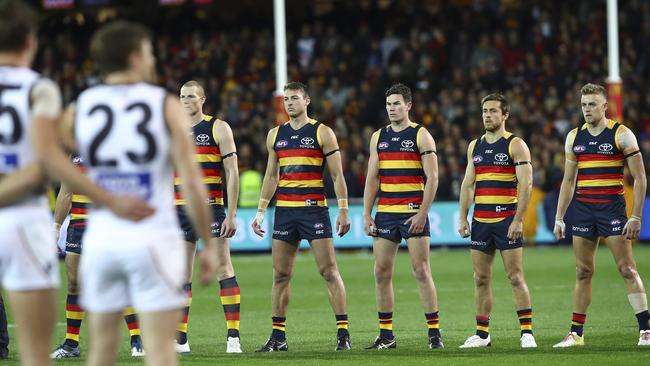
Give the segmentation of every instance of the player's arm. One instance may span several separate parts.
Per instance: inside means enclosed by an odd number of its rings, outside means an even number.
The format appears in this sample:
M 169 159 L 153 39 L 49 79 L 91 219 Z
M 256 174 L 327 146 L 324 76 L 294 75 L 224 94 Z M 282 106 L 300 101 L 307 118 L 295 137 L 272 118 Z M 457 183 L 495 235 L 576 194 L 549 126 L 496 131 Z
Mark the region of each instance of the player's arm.
M 573 142 L 578 131 L 574 129 L 575 130 L 570 131 L 565 142 L 565 165 L 564 174 L 560 189 L 557 208 L 555 218 L 554 233 L 557 240 L 561 239 L 565 237 L 565 227 L 564 218 L 567 209 L 572 199 L 574 192 L 578 169 L 577 159 L 573 151 Z
M 5 207 L 19 202 L 29 196 L 43 191 L 46 184 L 46 179 L 43 170 L 37 162 L 33 162 L 7 175 L 0 177 L 0 207 Z
M 372 216 L 372 212 L 379 187 L 379 162 L 377 150 L 377 143 L 379 136 L 379 132 L 375 132 L 371 138 L 369 149 L 370 154 L 369 157 L 363 199 L 363 203 L 364 229 L 367 235 L 376 236 L 376 226 Z
M 337 139 L 332 129 L 326 125 L 321 125 L 321 145 L 327 164 L 328 170 L 332 178 L 338 205 L 339 211 L 336 223 L 336 228 L 337 234 L 341 237 L 349 231 L 351 222 L 349 217 L 348 194 L 345 179 L 342 168 L 341 156 Z
M 417 214 L 406 220 L 405 224 L 409 224 L 409 233 L 419 233 L 423 231 L 431 205 L 438 187 L 438 169 L 436 147 L 434 139 L 426 129 L 422 128 L 418 131 L 419 141 L 418 145 L 426 181 L 424 188 L 423 199 Z
M 33 88 L 31 97 L 33 118 L 30 135 L 36 158 L 49 177 L 64 182 L 69 185 L 70 189 L 88 196 L 96 203 L 107 207 L 117 215 L 127 219 L 138 221 L 152 215 L 155 210 L 140 198 L 116 197 L 99 188 L 75 166 L 70 161 L 68 155 L 64 152 L 63 145 L 72 151 L 74 144 L 73 132 L 74 106 L 70 106 L 60 119 L 61 103 L 61 97 L 58 87 L 52 81 L 42 80 Z
M 621 126 L 618 136 L 619 149 L 622 150 L 630 172 L 634 180 L 633 193 L 634 193 L 632 213 L 621 234 L 627 239 L 633 240 L 639 237 L 641 227 L 642 213 L 645 197 L 647 181 L 644 164 L 640 150 L 636 138 L 631 130 L 625 126 Z
M 473 162 L 473 152 L 477 140 L 473 140 L 468 146 L 467 157 L 467 165 L 464 177 L 461 185 L 459 203 L 460 208 L 459 217 L 459 227 L 458 231 L 462 238 L 466 238 L 471 234 L 470 227 L 467 217 L 469 213 L 469 209 L 474 197 L 475 183 L 476 178 L 475 169 Z
M 60 187 L 59 192 L 56 198 L 54 213 L 54 220 L 55 230 L 57 237 L 61 226 L 65 220 L 71 208 L 71 204 L 72 192 L 65 183 L 62 183 Z
M 518 200 L 516 213 L 508 230 L 507 237 L 511 240 L 517 240 L 521 238 L 523 231 L 523 218 L 529 204 L 532 190 L 532 169 L 530 152 L 528 147 L 524 141 L 520 138 L 516 138 L 511 141 L 511 153 L 515 166 L 516 175 L 518 183 Z
M 236 153 L 236 147 L 232 131 L 228 123 L 221 121 L 214 126 L 214 134 L 221 153 L 226 181 L 226 190 L 228 201 L 228 206 L 227 215 L 222 225 L 221 229 L 220 236 L 228 238 L 232 237 L 236 231 L 236 215 L 239 192 L 239 180 L 238 161 Z
M 279 166 L 276 153 L 274 149 L 275 139 L 279 127 L 275 127 L 268 132 L 266 144 L 268 155 L 267 166 L 262 184 L 257 214 L 251 225 L 253 230 L 258 236 L 262 237 L 265 232 L 261 227 L 264 219 L 265 212 L 276 190 L 279 179 Z
M 206 202 L 208 197 L 206 187 L 203 183 L 202 175 L 198 164 L 194 159 L 195 149 L 187 132 L 187 128 L 190 124 L 185 113 L 176 97 L 168 95 L 165 101 L 165 118 L 171 137 L 171 152 L 176 171 L 182 182 L 182 194 L 186 201 L 186 210 L 193 225 L 199 237 L 203 240 L 204 248 L 200 256 L 201 270 L 200 277 L 202 283 L 206 284 L 215 278 L 217 265 L 216 242 L 211 240 L 211 216 Z

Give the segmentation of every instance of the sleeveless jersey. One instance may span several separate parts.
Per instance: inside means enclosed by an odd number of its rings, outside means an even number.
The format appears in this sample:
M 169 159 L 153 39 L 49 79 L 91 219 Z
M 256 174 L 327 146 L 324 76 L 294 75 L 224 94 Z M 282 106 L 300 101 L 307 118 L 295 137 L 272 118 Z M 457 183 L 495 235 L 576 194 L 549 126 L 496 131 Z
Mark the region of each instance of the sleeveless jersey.
M 377 141 L 377 150 L 379 162 L 379 176 L 380 186 L 377 213 L 417 213 L 422 202 L 425 182 L 425 177 L 419 150 L 419 136 L 422 126 L 411 122 L 408 127 L 401 131 L 395 132 L 390 125 L 380 129 Z
M 323 180 L 323 173 L 325 157 L 321 145 L 319 130 L 322 124 L 311 118 L 304 126 L 297 130 L 293 129 L 289 122 L 277 127 L 274 142 L 274 148 L 279 164 L 279 181 L 276 193 L 276 207 L 294 207 L 327 206 Z
M 485 136 L 481 137 L 475 144 L 472 155 L 476 175 L 475 184 L 473 219 L 479 222 L 488 223 L 496 223 L 516 214 L 517 198 L 517 182 L 515 166 L 510 149 L 512 141 L 517 137 L 507 131 L 503 137 L 491 144 L 486 141 Z
M 31 163 L 34 159 L 28 134 L 32 120 L 31 107 L 31 90 L 40 78 L 39 74 L 27 68 L 8 66 L 0 66 L 0 176 L 9 174 Z M 47 198 L 43 193 L 26 199 L 14 206 L 42 207 L 47 209 Z
M 624 155 L 618 144 L 617 134 L 621 125 L 614 121 L 610 120 L 606 128 L 597 136 L 593 136 L 589 133 L 586 122 L 582 127 L 575 129 L 575 137 L 572 145 L 572 149 L 576 157 L 578 164 L 576 200 L 585 202 L 600 203 L 611 202 L 620 198 L 624 193 L 623 183 L 624 165 Z
M 163 88 L 143 83 L 133 84 L 99 85 L 88 89 L 80 94 L 76 106 L 75 136 L 80 154 L 83 158 L 88 170 L 88 176 L 99 186 L 110 192 L 121 195 L 137 196 L 147 201 L 156 211 L 154 215 L 137 223 L 120 218 L 104 207 L 94 207 L 88 218 L 89 227 L 95 225 L 106 230 L 176 229 L 178 224 L 174 207 L 173 176 L 169 130 L 165 122 L 164 109 L 166 94 Z
M 217 118 L 206 115 L 204 119 L 192 127 L 192 136 L 196 149 L 195 159 L 200 165 L 203 176 L 203 181 L 208 191 L 208 204 L 223 206 L 224 202 L 223 198 L 222 177 L 223 166 L 222 159 L 215 132 L 215 128 L 219 121 Z M 186 203 L 182 196 L 181 187 L 181 180 L 177 175 L 174 180 L 175 202 L 176 205 L 185 205 Z
M 76 227 L 85 227 L 88 214 L 88 209 L 91 202 L 90 198 L 84 195 L 74 192 L 72 194 L 71 200 L 70 221 L 69 226 Z M 83 159 L 79 155 L 75 154 L 72 159 L 73 164 L 79 168 L 82 173 L 86 174 L 87 170 L 83 163 Z

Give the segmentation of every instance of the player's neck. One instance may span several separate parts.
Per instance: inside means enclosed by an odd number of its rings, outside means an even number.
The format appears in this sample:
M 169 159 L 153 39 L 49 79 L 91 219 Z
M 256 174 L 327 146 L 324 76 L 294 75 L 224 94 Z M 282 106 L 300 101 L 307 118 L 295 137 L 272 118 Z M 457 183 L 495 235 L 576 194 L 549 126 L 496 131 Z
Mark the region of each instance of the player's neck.
M 306 113 L 304 113 L 300 115 L 295 117 L 295 118 L 291 117 L 289 122 L 291 127 L 294 129 L 298 129 L 302 127 L 308 123 L 309 119 Z
M 190 119 L 193 127 L 194 126 L 196 125 L 205 119 L 205 115 L 201 112 L 203 111 L 198 111 L 198 112 L 192 115 L 190 115 Z
M 122 71 L 118 71 L 108 74 L 103 81 L 107 84 L 133 84 L 145 81 L 141 75 L 136 72 L 129 70 Z
M 410 119 L 407 117 L 402 120 L 398 121 L 391 121 L 391 129 L 396 132 L 399 132 L 407 128 L 411 123 Z
M 587 123 L 587 128 L 590 134 L 594 135 L 595 136 L 599 134 L 606 128 L 609 122 L 607 118 L 603 116 L 601 120 L 594 124 Z
M 506 133 L 505 126 L 506 125 L 502 125 L 500 128 L 494 131 L 485 131 L 485 138 L 488 143 L 493 143 L 497 141 L 502 138 L 505 134 Z
M 12 53 L 0 53 L 0 66 L 26 67 L 27 69 L 30 65 L 28 58 L 20 54 Z

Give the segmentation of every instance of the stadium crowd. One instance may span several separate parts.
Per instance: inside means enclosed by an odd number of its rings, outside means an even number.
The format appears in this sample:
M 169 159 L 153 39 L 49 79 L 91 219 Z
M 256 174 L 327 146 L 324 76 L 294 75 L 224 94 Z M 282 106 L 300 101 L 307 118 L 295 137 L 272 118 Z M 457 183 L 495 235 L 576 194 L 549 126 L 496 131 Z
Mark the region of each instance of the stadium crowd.
M 303 81 L 310 89 L 310 115 L 334 128 L 342 148 L 346 178 L 350 197 L 362 197 L 369 140 L 372 131 L 387 123 L 383 93 L 392 82 L 401 81 L 415 90 L 411 120 L 424 124 L 436 139 L 440 172 L 439 200 L 457 200 L 465 165 L 467 143 L 481 134 L 480 98 L 492 91 L 502 91 L 512 103 L 508 129 L 528 141 L 533 158 L 535 188 L 556 195 L 562 177 L 564 137 L 567 131 L 580 123 L 579 87 L 588 81 L 604 84 L 607 73 L 606 18 L 604 2 L 526 1 L 513 0 L 380 2 L 382 1 L 339 2 L 294 14 L 289 5 L 287 42 L 289 79 Z M 204 83 L 207 95 L 206 110 L 228 121 L 233 127 L 243 169 L 263 170 L 266 160 L 265 137 L 275 118 L 272 96 L 275 86 L 273 32 L 270 14 L 264 20 L 251 18 L 246 26 L 230 27 L 215 20 L 212 13 L 220 10 L 189 7 L 166 9 L 146 20 L 154 32 L 160 83 L 174 93 L 189 78 Z M 650 165 L 650 48 L 650 2 L 626 0 L 619 2 L 621 69 L 624 85 L 624 121 L 637 132 L 648 169 Z M 99 81 L 84 45 L 100 21 L 95 16 L 50 15 L 42 28 L 43 46 L 35 68 L 61 84 L 65 101 L 72 101 L 80 90 Z

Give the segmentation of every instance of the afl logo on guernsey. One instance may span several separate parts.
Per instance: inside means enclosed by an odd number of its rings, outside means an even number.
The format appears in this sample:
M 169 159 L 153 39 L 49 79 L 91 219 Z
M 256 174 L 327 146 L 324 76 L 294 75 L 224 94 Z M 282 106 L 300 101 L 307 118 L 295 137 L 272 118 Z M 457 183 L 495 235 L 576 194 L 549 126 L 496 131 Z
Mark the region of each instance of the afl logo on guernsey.
M 285 140 L 281 140 L 276 143 L 276 147 L 279 148 L 286 147 L 288 144 L 289 143 Z
M 200 134 L 196 136 L 196 139 L 197 143 L 203 144 L 208 143 L 209 139 L 209 135 L 205 134 Z
M 73 164 L 78 165 L 83 163 L 83 159 L 79 156 L 77 156 L 73 158 L 73 161 L 72 159 Z
M 303 137 L 301 140 L 301 144 L 304 145 L 313 145 L 314 141 L 314 139 L 310 137 Z
M 473 160 L 474 163 L 479 163 L 483 161 L 483 157 L 479 155 L 475 156 L 474 156 L 472 160 Z
M 584 152 L 586 149 L 586 147 L 582 145 L 576 145 L 578 146 L 574 146 L 573 151 L 576 153 Z
M 401 146 L 404 148 L 412 148 L 414 146 L 414 142 L 411 140 L 405 140 L 401 142 Z
M 600 145 L 599 144 L 598 148 L 600 151 L 605 152 L 609 152 L 613 150 L 613 145 L 608 143 L 604 143 Z
M 388 148 L 389 147 L 389 143 L 387 142 L 381 142 L 378 144 L 378 148 L 383 150 L 384 149 Z
M 496 155 L 495 153 L 494 159 L 499 162 L 504 162 L 508 160 L 509 158 L 507 154 L 503 153 L 497 153 Z

